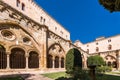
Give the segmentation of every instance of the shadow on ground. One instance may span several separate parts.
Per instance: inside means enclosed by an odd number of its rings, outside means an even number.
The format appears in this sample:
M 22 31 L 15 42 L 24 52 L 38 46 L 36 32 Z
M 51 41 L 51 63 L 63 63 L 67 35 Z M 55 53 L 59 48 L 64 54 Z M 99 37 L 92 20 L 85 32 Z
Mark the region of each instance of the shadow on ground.
M 34 75 L 35 74 L 13 74 L 9 75 L 0 75 L 0 80 L 24 80 Z
M 60 77 L 57 79 L 54 80 L 74 80 L 72 78 Z

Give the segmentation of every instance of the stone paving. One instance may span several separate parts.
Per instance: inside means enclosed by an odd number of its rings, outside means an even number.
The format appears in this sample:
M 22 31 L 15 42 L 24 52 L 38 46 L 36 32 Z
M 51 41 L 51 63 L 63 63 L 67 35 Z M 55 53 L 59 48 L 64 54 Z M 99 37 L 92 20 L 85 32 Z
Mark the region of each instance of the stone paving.
M 33 74 L 29 77 L 24 79 L 27 80 L 54 80 L 43 76 L 39 74 Z

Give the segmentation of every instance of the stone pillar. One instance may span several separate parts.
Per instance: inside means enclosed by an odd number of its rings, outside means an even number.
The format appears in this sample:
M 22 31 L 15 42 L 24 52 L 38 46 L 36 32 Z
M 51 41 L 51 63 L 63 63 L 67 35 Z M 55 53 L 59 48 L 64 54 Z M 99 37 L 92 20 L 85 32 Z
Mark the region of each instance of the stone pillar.
M 41 65 L 41 57 L 39 53 L 39 68 L 40 70 L 42 66 Z
M 52 67 L 54 70 L 55 66 L 55 57 L 53 55 L 52 62 Z
M 61 68 L 61 56 L 59 59 L 59 68 Z
M 10 52 L 7 52 L 7 69 L 10 69 Z
M 47 67 L 47 60 L 46 62 L 47 58 L 47 43 L 48 45 L 47 40 L 47 30 L 44 26 L 42 29 L 42 36 L 43 46 L 42 50 L 43 49 L 42 53 L 43 63 L 43 68 L 46 69 Z
M 28 60 L 29 56 L 28 55 L 24 56 L 26 57 L 26 69 L 28 69 Z
M 117 70 L 120 70 L 120 51 L 117 50 L 116 53 L 117 65 Z

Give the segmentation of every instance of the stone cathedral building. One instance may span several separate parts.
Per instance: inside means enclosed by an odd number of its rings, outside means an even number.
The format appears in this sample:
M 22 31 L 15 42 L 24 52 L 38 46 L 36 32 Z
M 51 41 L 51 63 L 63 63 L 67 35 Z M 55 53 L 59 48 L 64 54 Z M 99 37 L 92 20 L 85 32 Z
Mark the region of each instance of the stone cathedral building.
M 120 35 L 115 36 L 107 38 L 101 37 L 103 38 L 98 38 L 94 41 L 86 44 L 83 44 L 79 41 L 77 41 L 73 44 L 70 39 L 70 33 L 61 25 L 56 21 L 47 13 L 39 6 L 33 1 L 35 0 L 0 0 L 0 71 L 28 71 L 34 70 L 41 71 L 45 71 L 64 70 L 65 68 L 65 58 L 66 54 L 71 48 L 75 48 L 79 50 L 82 56 L 82 58 L 83 68 L 87 68 L 86 62 L 87 58 L 88 57 L 92 55 L 99 55 L 103 57 L 106 62 L 107 66 L 111 66 L 115 69 L 120 69 L 120 42 L 119 44 L 120 39 Z
M 35 0 L 0 0 L 0 71 L 14 71 L 29 70 L 37 70 L 42 71 L 47 70 L 64 70 L 65 64 L 64 66 L 65 60 L 65 56 L 69 49 L 70 50 L 71 48 L 75 48 L 77 49 L 81 52 L 83 60 L 83 67 L 86 67 L 86 60 L 87 52 L 76 46 L 70 41 L 70 33 L 61 25 L 57 22 L 39 6 L 33 1 Z

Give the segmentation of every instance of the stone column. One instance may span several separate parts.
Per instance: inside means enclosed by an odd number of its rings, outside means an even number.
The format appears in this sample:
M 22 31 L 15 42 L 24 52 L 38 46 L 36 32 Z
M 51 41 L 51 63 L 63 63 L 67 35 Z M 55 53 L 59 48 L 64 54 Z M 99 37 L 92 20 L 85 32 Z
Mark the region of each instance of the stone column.
M 41 65 L 41 57 L 39 53 L 39 68 L 40 70 L 42 66 Z
M 54 70 L 55 66 L 55 57 L 53 55 L 52 62 L 52 67 Z
M 117 70 L 120 70 L 120 51 L 116 51 L 116 55 L 117 63 Z
M 61 68 L 61 56 L 59 59 L 59 68 Z
M 10 52 L 7 52 L 7 69 L 10 69 Z
M 43 49 L 42 55 L 43 59 L 43 68 L 46 69 L 47 65 L 47 60 L 46 62 L 47 58 L 46 60 L 47 56 L 47 43 L 48 45 L 47 38 L 47 30 L 44 26 L 42 29 L 42 36 L 43 46 L 42 50 Z
M 27 53 L 25 57 L 26 57 L 26 69 L 28 69 L 28 61 L 29 55 Z

